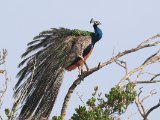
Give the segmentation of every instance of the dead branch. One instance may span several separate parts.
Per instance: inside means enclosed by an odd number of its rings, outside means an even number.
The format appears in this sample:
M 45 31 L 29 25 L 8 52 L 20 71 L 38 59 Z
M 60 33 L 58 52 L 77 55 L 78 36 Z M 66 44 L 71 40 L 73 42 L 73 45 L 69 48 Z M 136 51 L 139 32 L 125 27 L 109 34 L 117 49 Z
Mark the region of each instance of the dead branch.
M 159 104 L 157 104 L 149 109 L 145 115 L 144 118 L 144 120 L 147 120 L 148 115 L 154 110 L 158 108 L 159 106 L 160 108 L 160 99 L 158 103 Z
M 82 98 L 82 94 L 81 97 L 77 91 L 76 93 L 81 102 L 86 106 L 86 105 Z
M 0 51 L 0 65 L 5 63 L 5 61 L 7 54 L 7 50 L 5 49 L 3 49 L 1 53 Z
M 158 93 L 154 90 L 156 89 L 154 89 L 150 91 L 149 95 L 145 96 L 141 101 L 141 103 L 145 102 L 143 101 L 150 97 Z
M 158 50 L 158 51 L 146 59 L 143 64 L 147 63 L 147 62 L 155 56 L 160 52 L 160 50 Z
M 0 119 L 3 120 L 3 119 L 0 115 Z
M 66 114 L 66 110 L 71 96 L 77 86 L 78 85 L 79 85 L 84 78 L 83 76 L 78 78 L 73 82 L 73 83 L 69 89 L 66 96 L 65 97 L 62 108 L 61 113 L 62 118 L 64 119 Z
M 126 75 L 128 73 L 127 62 L 126 62 L 122 60 L 116 60 L 115 63 L 121 67 L 124 68 Z
M 140 97 L 140 95 L 142 92 L 142 88 L 138 89 L 140 90 L 139 94 L 136 96 L 135 103 L 141 116 L 144 118 L 145 110 L 139 97 Z
M 155 54 L 154 56 L 152 55 L 151 57 L 147 58 L 147 59 L 143 64 L 132 70 L 122 78 L 118 84 L 120 87 L 122 83 L 132 75 L 137 72 L 142 70 L 147 66 L 149 65 L 160 61 L 160 55 L 156 56 Z M 141 73 L 141 72 L 140 71 L 140 73 Z
M 159 104 L 157 104 L 149 109 L 146 113 L 146 110 L 144 108 L 143 104 L 144 100 L 145 100 L 151 96 L 157 93 L 155 90 L 151 90 L 149 94 L 150 95 L 145 96 L 141 101 L 140 98 L 140 94 L 142 93 L 142 89 L 141 91 L 142 88 L 138 89 L 140 90 L 140 91 L 136 98 L 135 103 L 141 116 L 142 116 L 144 120 L 149 120 L 147 118 L 148 116 L 151 112 L 159 107 L 160 107 L 160 99 L 158 103 Z
M 5 68 L 3 69 L 5 70 L 0 70 L 0 73 L 3 74 L 4 74 L 5 79 L 4 83 L 4 87 L 2 91 L 1 89 L 0 96 L 0 108 L 2 104 L 2 99 L 7 89 L 8 83 L 8 79 L 7 72 L 5 64 L 5 60 L 7 55 L 7 50 L 5 49 L 4 48 L 1 54 L 0 52 L 0 65 L 2 65 L 3 64 Z
M 151 80 L 153 81 L 148 80 L 144 80 L 142 81 L 136 81 L 132 83 L 137 84 L 141 84 L 154 83 L 160 83 L 160 80 Z
M 152 81 L 159 76 L 160 76 L 160 72 L 159 74 L 154 75 L 151 79 L 150 81 Z

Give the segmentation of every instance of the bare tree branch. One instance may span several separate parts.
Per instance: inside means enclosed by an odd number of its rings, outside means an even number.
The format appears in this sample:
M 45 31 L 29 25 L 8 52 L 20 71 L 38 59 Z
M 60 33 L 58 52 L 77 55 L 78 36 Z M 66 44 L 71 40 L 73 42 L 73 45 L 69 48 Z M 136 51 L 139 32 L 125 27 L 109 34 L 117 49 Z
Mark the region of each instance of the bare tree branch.
M 159 104 L 157 104 L 149 109 L 145 115 L 144 118 L 144 120 L 147 120 L 148 115 L 154 110 L 158 108 L 159 106 L 160 108 L 160 99 L 158 103 Z
M 141 103 L 145 102 L 143 101 L 150 97 L 158 93 L 154 90 L 156 89 L 154 89 L 150 91 L 149 95 L 145 96 L 141 101 Z
M 3 90 L 0 91 L 0 108 L 2 104 L 2 99 L 7 89 L 8 83 L 8 79 L 7 72 L 5 64 L 5 60 L 7 55 L 7 50 L 5 49 L 4 48 L 2 53 L 0 53 L 0 65 L 4 64 L 2 65 L 4 65 L 4 70 L 0 70 L 0 73 L 3 74 L 4 74 L 5 79 L 4 83 L 4 87 Z
M 153 79 L 152 77 L 150 81 L 152 81 L 159 76 L 160 76 L 160 72 L 158 75 L 157 73 L 154 77 L 153 75 Z
M 0 115 L 0 119 L 3 120 L 3 119 Z
M 147 58 L 147 59 L 143 64 L 132 70 L 122 78 L 118 84 L 120 87 L 122 83 L 132 75 L 137 72 L 144 69 L 145 67 L 149 65 L 157 62 L 160 61 L 160 55 L 157 56 L 153 55 L 155 56 L 152 55 L 151 57 Z M 140 71 L 140 73 L 141 73 L 141 72 Z
M 135 103 L 137 107 L 139 112 L 144 119 L 144 117 L 145 113 L 146 115 L 145 110 L 139 97 L 140 97 L 140 95 L 142 92 L 142 88 L 139 89 L 140 91 L 135 100 Z
M 155 56 L 160 52 L 160 50 L 157 51 L 157 52 L 146 59 L 143 64 L 147 63 L 147 62 Z
M 77 86 L 78 85 L 79 85 L 84 78 L 83 76 L 81 77 L 80 77 L 74 81 L 70 88 L 69 89 L 66 96 L 65 97 L 62 108 L 61 113 L 62 118 L 64 119 L 64 118 L 66 114 L 66 110 L 71 96 Z
M 81 102 L 85 105 L 86 105 L 82 98 L 82 94 L 81 97 L 77 91 L 76 93 Z
M 126 62 L 122 60 L 116 60 L 116 62 L 115 60 L 116 64 L 125 69 L 125 73 L 127 74 L 128 73 L 127 62 Z
M 118 54 L 107 61 L 101 64 L 99 62 L 98 66 L 97 66 L 93 68 L 88 71 L 84 71 L 83 74 L 78 77 L 73 83 L 69 89 L 65 97 L 61 111 L 61 115 L 64 120 L 66 113 L 66 111 L 67 107 L 71 96 L 75 89 L 81 82 L 85 78 L 93 73 L 106 66 L 112 63 L 117 61 L 120 58 L 126 55 L 140 50 L 144 48 L 147 48 L 159 45 L 160 43 L 160 41 L 157 41 L 150 43 L 149 42 L 154 39 L 160 37 L 160 34 L 158 34 L 146 40 L 140 44 L 136 47 L 128 50 L 126 50 L 123 52 L 118 53 Z M 160 56 L 156 56 L 156 55 L 152 57 L 147 61 L 145 61 L 147 62 L 143 64 L 145 65 L 142 65 L 136 68 L 132 71 L 130 71 L 124 78 L 123 77 L 119 83 L 119 85 L 122 83 L 134 73 L 142 69 L 146 66 L 150 64 L 154 63 L 160 60 Z
M 135 103 L 141 116 L 142 116 L 144 120 L 149 120 L 147 118 L 148 116 L 151 112 L 159 107 L 160 107 L 160 99 L 158 103 L 159 104 L 157 104 L 149 109 L 146 113 L 146 110 L 144 108 L 143 104 L 142 104 L 144 101 L 145 100 L 151 96 L 157 93 L 155 90 L 151 90 L 149 95 L 144 97 L 141 101 L 140 99 L 140 95 L 142 92 L 142 88 L 139 89 L 140 91 L 136 98 Z
M 151 80 L 153 81 L 148 80 L 144 80 L 142 81 L 136 81 L 132 83 L 136 84 L 140 84 L 153 83 L 160 83 L 160 80 Z
M 1 51 L 0 54 L 0 65 L 5 63 L 5 61 L 7 54 L 8 54 L 6 49 L 3 49 L 2 53 Z

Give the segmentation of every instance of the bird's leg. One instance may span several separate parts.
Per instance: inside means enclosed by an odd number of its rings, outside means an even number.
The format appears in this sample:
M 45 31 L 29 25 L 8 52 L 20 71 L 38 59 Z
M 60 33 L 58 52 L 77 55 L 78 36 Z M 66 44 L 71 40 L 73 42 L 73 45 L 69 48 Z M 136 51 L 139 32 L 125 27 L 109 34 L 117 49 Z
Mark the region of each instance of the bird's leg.
M 83 56 L 79 55 L 77 56 L 83 61 L 85 66 L 87 70 L 88 72 L 89 70 L 89 68 L 84 59 Z
M 82 75 L 84 71 L 83 72 L 83 67 L 82 66 L 78 66 L 79 76 L 81 76 Z
M 84 60 L 84 64 L 87 70 L 88 72 L 89 70 L 89 68 L 85 61 Z
M 78 66 L 79 77 L 82 73 L 82 71 L 81 66 Z

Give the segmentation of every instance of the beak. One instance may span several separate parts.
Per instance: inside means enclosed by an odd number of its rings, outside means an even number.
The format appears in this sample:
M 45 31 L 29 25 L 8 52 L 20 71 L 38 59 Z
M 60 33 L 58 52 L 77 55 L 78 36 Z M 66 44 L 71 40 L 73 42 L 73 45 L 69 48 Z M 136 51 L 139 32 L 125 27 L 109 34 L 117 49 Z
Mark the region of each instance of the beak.
M 98 21 L 94 21 L 93 18 L 90 20 L 90 24 L 93 23 L 99 25 L 100 25 L 102 24 Z
M 93 17 L 90 21 L 90 25 L 92 23 L 94 23 Z

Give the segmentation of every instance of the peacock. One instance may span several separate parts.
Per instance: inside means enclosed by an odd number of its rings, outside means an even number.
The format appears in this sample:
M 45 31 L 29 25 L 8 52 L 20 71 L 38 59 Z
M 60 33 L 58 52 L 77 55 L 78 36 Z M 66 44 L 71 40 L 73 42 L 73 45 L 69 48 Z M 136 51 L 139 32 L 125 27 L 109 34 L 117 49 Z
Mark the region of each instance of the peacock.
M 87 59 L 90 55 L 95 45 L 102 37 L 102 30 L 98 27 L 101 23 L 92 19 L 91 19 L 90 23 L 93 23 L 94 32 L 85 31 L 77 29 L 58 28 L 52 28 L 48 30 L 41 32 L 38 36 L 34 37 L 32 41 L 27 44 L 28 46 L 27 50 L 21 56 L 23 59 L 18 66 L 23 68 L 17 73 L 18 80 L 15 86 L 15 91 L 14 95 L 23 105 L 18 118 L 21 120 L 29 119 L 39 119 L 44 118 L 48 119 L 49 117 L 57 97 L 61 84 L 62 84 L 64 72 L 65 70 L 70 71 L 76 68 L 81 68 L 84 64 Z

